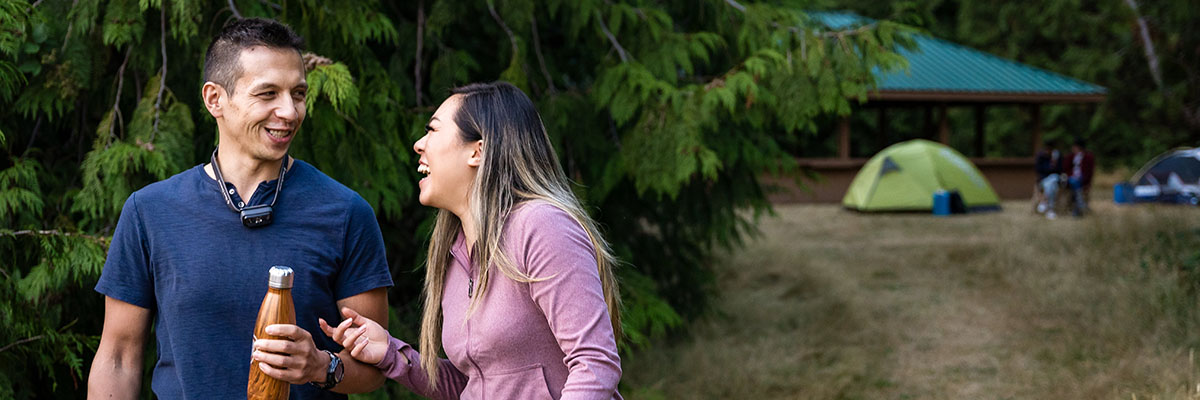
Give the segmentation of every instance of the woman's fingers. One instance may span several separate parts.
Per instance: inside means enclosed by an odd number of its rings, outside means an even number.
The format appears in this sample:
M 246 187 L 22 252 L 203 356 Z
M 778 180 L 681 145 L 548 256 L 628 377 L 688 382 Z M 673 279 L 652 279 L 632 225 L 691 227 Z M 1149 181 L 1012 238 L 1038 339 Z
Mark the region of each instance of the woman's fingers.
M 365 327 L 360 327 L 349 331 L 348 331 L 346 336 L 340 343 L 346 348 L 350 348 L 355 345 L 356 345 L 358 340 L 363 337 L 363 335 L 366 331 Z
M 336 334 L 335 330 L 322 318 L 318 319 L 320 329 L 322 330 L 324 334 L 332 338 L 337 339 L 334 335 Z
M 352 347 L 350 351 L 350 355 L 356 359 L 362 361 L 362 353 L 367 343 L 355 343 L 353 347 Z

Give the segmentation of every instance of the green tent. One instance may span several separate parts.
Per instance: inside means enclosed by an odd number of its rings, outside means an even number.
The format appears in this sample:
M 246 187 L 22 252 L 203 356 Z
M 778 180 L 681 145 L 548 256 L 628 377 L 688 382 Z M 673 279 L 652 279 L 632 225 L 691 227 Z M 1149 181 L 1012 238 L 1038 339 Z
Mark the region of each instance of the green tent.
M 843 206 L 860 211 L 914 211 L 931 210 L 933 206 L 933 194 L 939 190 L 957 191 L 969 210 L 994 209 L 999 207 L 999 198 L 979 170 L 960 153 L 947 146 L 926 140 L 917 139 L 896 144 L 884 149 L 869 160 L 855 177 L 843 199 Z

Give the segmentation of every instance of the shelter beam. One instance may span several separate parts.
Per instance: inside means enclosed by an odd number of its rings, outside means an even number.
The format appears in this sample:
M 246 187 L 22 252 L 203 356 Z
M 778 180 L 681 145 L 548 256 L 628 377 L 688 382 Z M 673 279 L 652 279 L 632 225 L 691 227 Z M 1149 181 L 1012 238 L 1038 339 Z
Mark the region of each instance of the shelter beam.
M 948 117 L 948 107 L 944 102 L 938 106 L 940 113 L 938 125 L 938 141 L 943 144 L 948 146 L 950 145 L 949 140 L 950 133 Z
M 888 127 L 887 108 L 885 105 L 878 108 L 878 112 L 876 144 L 877 150 L 881 150 L 887 146 Z
M 846 116 L 842 116 L 839 121 L 838 134 L 838 150 L 839 158 L 844 159 L 850 158 L 850 120 L 848 115 Z
M 1035 155 L 1042 142 L 1042 137 L 1041 114 L 1040 105 L 1036 104 L 1030 105 L 1031 127 L 1031 137 L 1032 139 L 1030 155 Z
M 974 155 L 977 157 L 983 157 L 986 155 L 985 150 L 985 135 L 986 113 L 986 107 L 982 105 L 979 105 L 974 108 L 975 113 L 975 120 Z

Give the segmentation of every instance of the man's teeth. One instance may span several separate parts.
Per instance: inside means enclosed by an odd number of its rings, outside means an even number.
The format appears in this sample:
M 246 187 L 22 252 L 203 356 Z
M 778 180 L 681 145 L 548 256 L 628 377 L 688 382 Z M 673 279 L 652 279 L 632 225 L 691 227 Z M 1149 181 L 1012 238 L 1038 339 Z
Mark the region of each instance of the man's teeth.
M 426 165 L 422 164 L 418 166 L 417 171 L 422 174 L 428 175 L 431 172 L 429 167 Z
M 270 135 L 281 138 L 286 137 L 292 132 L 289 130 L 280 130 L 266 129 L 266 130 Z

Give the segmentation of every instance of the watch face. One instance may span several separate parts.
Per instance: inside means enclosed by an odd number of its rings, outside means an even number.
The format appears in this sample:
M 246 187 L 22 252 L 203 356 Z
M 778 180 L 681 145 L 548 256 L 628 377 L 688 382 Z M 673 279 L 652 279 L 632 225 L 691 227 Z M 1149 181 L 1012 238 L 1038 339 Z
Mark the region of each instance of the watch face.
M 340 383 L 343 379 L 344 375 L 344 365 L 340 360 L 335 367 L 334 374 L 334 382 Z

